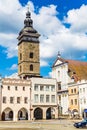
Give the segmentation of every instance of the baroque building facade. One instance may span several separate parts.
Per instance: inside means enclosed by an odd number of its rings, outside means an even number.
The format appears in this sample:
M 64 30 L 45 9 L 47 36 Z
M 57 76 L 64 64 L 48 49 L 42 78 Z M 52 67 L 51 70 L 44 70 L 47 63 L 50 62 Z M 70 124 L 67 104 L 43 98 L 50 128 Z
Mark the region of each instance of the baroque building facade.
M 65 59 L 60 56 L 60 54 L 58 54 L 58 56 L 52 67 L 52 78 L 56 78 L 57 82 L 57 92 L 58 104 L 59 108 L 58 106 L 58 111 L 60 115 L 67 115 L 65 114 L 69 115 L 70 114 L 73 118 L 75 115 L 79 115 L 81 117 L 86 117 L 87 119 L 87 97 L 86 99 L 87 91 L 87 62 L 77 61 L 78 60 Z
M 66 113 L 68 109 L 68 104 L 69 106 L 68 101 L 68 86 L 69 76 L 67 74 L 68 69 L 67 62 L 65 62 L 65 60 L 63 58 L 62 59 L 58 53 L 58 56 L 52 67 L 52 78 L 56 78 L 57 82 L 57 92 L 58 106 L 58 111 L 59 115 L 64 115 L 68 114 Z

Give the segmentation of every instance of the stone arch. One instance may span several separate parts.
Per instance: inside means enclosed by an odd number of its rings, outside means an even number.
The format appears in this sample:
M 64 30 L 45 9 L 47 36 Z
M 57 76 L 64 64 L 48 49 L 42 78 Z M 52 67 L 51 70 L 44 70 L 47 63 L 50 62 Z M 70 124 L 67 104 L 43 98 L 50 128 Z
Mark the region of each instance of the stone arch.
M 46 112 L 46 119 L 51 119 L 51 107 L 47 109 Z
M 74 115 L 77 114 L 78 114 L 78 110 L 77 109 L 73 109 L 72 111 Z
M 73 112 L 78 112 L 78 110 L 77 109 L 73 109 Z
M 5 112 L 2 112 L 2 115 L 1 120 L 4 121 L 5 121 Z
M 71 113 L 72 118 L 79 118 L 79 113 L 77 109 L 73 109 Z
M 51 119 L 55 118 L 55 108 L 51 107 L 49 107 L 46 111 L 46 119 Z
M 21 108 L 18 112 L 18 120 L 28 120 L 28 112 L 26 108 Z
M 37 119 L 43 119 L 43 110 L 42 109 L 38 107 L 38 109 L 37 107 L 34 111 L 34 118 Z
M 3 110 L 5 111 L 3 111 L 1 116 L 1 120 L 5 121 L 6 120 L 13 120 L 13 110 L 11 108 L 7 107 L 7 108 Z

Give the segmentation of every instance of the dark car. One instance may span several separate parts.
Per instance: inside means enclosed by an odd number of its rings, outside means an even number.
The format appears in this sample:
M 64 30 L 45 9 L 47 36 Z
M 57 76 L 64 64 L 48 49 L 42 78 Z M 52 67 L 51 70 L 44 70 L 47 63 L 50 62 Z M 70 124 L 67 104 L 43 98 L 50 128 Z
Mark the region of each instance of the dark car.
M 74 123 L 74 126 L 77 128 L 83 128 L 87 126 L 87 120 L 81 120 L 83 121 Z

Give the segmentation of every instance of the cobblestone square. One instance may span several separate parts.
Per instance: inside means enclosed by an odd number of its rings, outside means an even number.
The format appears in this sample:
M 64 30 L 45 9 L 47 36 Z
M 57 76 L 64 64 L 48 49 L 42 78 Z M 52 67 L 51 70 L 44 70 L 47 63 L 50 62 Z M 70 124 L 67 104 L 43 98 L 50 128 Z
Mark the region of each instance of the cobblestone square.
M 7 122 L 2 122 L 1 120 L 0 125 L 0 130 L 74 130 L 78 129 L 73 126 L 74 122 L 77 122 L 73 120 L 51 120 L 41 121 L 37 120 L 39 121 L 23 121 L 13 122 L 7 121 L 9 122 L 5 121 Z M 87 130 L 87 128 L 84 128 L 84 130 Z M 82 128 L 79 129 L 82 130 Z

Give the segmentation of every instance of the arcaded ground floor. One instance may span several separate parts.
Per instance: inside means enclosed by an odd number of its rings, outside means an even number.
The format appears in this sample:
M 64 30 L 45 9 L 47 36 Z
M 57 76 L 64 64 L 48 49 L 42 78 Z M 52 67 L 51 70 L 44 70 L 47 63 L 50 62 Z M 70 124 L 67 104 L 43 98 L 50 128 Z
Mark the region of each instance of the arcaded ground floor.
M 3 130 L 76 130 L 76 129 L 73 125 L 74 122 L 76 122 L 76 120 L 40 120 L 42 121 L 39 120 L 37 121 L 19 121 L 15 122 L 7 121 L 2 122 L 4 121 L 0 121 L 0 129 Z M 87 128 L 83 129 L 86 130 L 87 130 Z M 80 130 L 82 130 L 81 128 Z
M 52 107 L 46 106 L 44 107 L 33 107 L 33 109 L 32 109 L 25 108 L 23 107 L 19 109 L 18 107 L 14 109 L 15 108 L 6 107 L 1 113 L 1 120 L 4 121 L 11 121 L 26 120 L 32 120 L 37 119 L 35 120 L 39 120 L 43 119 L 41 120 L 46 119 L 57 119 L 58 117 L 58 111 L 57 107 L 54 107 L 50 106 Z

